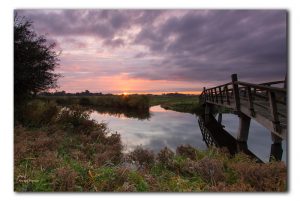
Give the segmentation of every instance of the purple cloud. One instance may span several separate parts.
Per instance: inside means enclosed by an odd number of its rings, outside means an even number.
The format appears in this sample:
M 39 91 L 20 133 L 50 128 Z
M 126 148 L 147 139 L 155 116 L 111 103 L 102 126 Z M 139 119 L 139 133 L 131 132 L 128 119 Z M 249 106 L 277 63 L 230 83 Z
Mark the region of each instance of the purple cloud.
M 26 16 L 33 21 L 35 30 L 41 34 L 47 34 L 48 39 L 55 42 L 63 49 L 61 70 L 67 75 L 77 79 L 86 78 L 92 75 L 97 76 L 112 76 L 124 74 L 133 79 L 160 80 L 187 82 L 198 84 L 200 89 L 202 81 L 208 83 L 229 81 L 231 73 L 237 73 L 242 80 L 261 82 L 270 80 L 283 79 L 287 70 L 287 11 L 283 10 L 98 10 L 92 9 L 90 10 L 16 10 L 17 14 Z M 188 89 L 184 86 L 180 87 Z

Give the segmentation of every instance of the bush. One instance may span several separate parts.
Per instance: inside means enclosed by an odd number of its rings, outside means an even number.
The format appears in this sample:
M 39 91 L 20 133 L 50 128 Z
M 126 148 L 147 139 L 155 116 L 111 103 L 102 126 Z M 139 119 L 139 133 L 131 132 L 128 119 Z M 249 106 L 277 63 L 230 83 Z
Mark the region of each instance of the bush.
M 88 133 L 95 129 L 97 127 L 97 123 L 93 120 L 90 120 L 89 117 L 90 117 L 89 114 L 91 112 L 85 111 L 84 110 L 84 109 L 78 106 L 73 106 L 69 108 L 71 109 L 63 109 L 58 116 L 58 123 L 62 125 L 66 129 L 70 129 L 81 132 Z
M 182 145 L 178 147 L 177 146 L 176 153 L 177 154 L 184 157 L 189 158 L 192 160 L 196 160 L 197 156 L 197 152 L 196 149 L 189 145 Z
M 287 172 L 286 167 L 283 162 L 273 162 L 265 164 L 253 163 L 241 162 L 239 163 L 233 164 L 231 167 L 237 172 L 242 182 L 250 184 L 256 191 L 286 191 L 286 184 Z
M 28 126 L 34 127 L 38 127 L 44 125 L 49 125 L 49 124 L 54 122 L 56 117 L 59 112 L 59 108 L 57 106 L 55 102 L 51 101 L 49 102 L 36 99 L 36 100 L 29 102 L 23 106 L 20 112 L 20 116 L 16 118 L 20 121 L 20 122 Z
M 162 164 L 166 166 L 170 166 L 172 162 L 174 155 L 174 153 L 168 148 L 166 147 L 160 151 L 157 155 L 157 160 Z
M 141 147 L 137 147 L 134 151 L 129 154 L 129 158 L 133 161 L 138 163 L 141 166 L 149 167 L 154 164 L 154 159 L 155 157 L 153 151 L 150 151 Z
M 54 187 L 55 191 L 75 191 L 76 189 L 76 185 L 75 187 L 76 181 L 76 177 L 77 179 L 78 175 L 74 170 L 67 166 L 63 167 L 56 169 L 54 177 Z
M 191 175 L 197 175 L 207 182 L 212 183 L 210 184 L 215 184 L 221 181 L 224 181 L 225 177 L 224 172 L 223 165 L 221 161 L 217 159 L 213 159 L 206 157 L 199 161 L 194 161 L 188 160 L 188 161 L 182 169 L 183 169 L 183 173 L 187 173 Z

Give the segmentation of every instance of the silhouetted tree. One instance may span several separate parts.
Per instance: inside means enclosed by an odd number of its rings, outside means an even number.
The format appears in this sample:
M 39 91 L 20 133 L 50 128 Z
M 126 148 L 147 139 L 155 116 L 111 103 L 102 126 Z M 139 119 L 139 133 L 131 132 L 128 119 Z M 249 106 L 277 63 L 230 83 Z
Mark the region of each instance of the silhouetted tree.
M 44 91 L 48 89 L 57 87 L 57 79 L 61 76 L 53 72 L 58 65 L 58 54 L 54 49 L 56 43 L 50 43 L 46 40 L 45 36 L 36 34 L 32 27 L 32 22 L 24 17 L 20 17 L 16 15 L 14 19 L 14 92 L 15 104 L 23 103 L 25 99 L 34 95 L 38 92 Z

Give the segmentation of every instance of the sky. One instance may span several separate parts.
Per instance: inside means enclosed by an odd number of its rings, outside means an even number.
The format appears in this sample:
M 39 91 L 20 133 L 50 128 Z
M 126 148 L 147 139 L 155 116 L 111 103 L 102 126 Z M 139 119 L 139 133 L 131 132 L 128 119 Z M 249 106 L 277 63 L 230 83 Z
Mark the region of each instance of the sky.
M 87 90 L 91 92 L 114 93 L 151 93 L 174 92 L 187 92 L 194 93 L 202 91 L 203 87 L 210 87 L 229 82 L 233 73 L 237 73 L 239 80 L 257 83 L 284 79 L 287 71 L 287 10 L 281 10 L 102 10 L 96 9 L 84 10 L 16 10 L 20 16 L 24 16 L 33 21 L 33 28 L 39 34 L 45 35 L 49 42 L 56 42 L 56 51 L 60 52 L 60 65 L 55 71 L 63 76 L 59 81 L 59 91 L 63 90 L 71 93 Z

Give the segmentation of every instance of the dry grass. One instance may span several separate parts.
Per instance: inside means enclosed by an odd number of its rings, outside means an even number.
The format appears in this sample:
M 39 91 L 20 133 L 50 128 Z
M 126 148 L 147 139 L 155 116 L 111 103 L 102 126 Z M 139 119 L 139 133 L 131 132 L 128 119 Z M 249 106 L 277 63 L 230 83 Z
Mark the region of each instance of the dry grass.
M 67 166 L 63 167 L 61 167 L 57 169 L 56 170 L 53 178 L 54 186 L 53 186 L 55 191 L 75 191 L 76 178 L 78 177 L 78 174 L 71 168 Z
M 287 190 L 287 168 L 283 162 L 273 162 L 265 164 L 257 163 L 244 154 L 238 154 L 234 157 L 229 157 L 228 151 L 215 148 L 204 151 L 200 151 L 188 145 L 183 145 L 178 147 L 175 154 L 167 147 L 163 149 L 156 155 L 151 151 L 138 147 L 132 152 L 126 155 L 122 155 L 122 145 L 120 135 L 116 133 L 111 134 L 105 124 L 98 124 L 89 120 L 87 113 L 80 113 L 81 109 L 74 111 L 68 111 L 51 119 L 52 125 L 46 124 L 39 127 L 33 127 L 24 123 L 15 125 L 14 142 L 14 183 L 15 191 L 116 191 L 130 192 L 141 191 L 182 191 L 186 192 L 197 191 L 217 191 L 227 192 L 264 191 L 281 192 Z M 42 108 L 48 108 L 44 104 Z M 37 112 L 33 117 L 37 118 Z
M 253 189 L 254 187 L 255 191 L 268 191 L 270 192 L 275 191 L 286 191 L 286 179 L 282 179 L 287 177 L 286 167 L 284 163 L 282 162 L 273 162 L 265 164 L 253 163 L 247 163 L 243 163 L 233 164 L 232 167 L 238 174 L 240 178 L 241 182 L 250 184 Z

